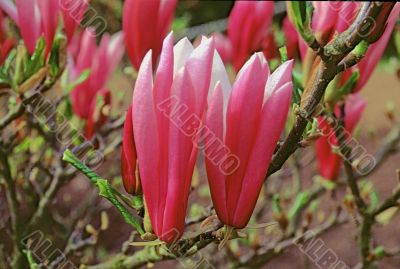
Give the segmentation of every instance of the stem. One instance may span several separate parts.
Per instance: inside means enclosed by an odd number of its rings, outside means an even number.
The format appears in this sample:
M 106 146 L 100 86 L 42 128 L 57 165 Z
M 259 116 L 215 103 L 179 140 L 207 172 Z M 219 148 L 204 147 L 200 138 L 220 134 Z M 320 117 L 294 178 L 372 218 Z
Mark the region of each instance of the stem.
M 10 166 L 7 154 L 5 152 L 1 152 L 0 161 L 3 167 L 2 173 L 5 179 L 6 195 L 8 205 L 11 219 L 11 223 L 13 246 L 12 268 L 23 268 L 25 263 L 25 258 L 22 252 L 21 235 L 21 227 L 19 213 L 19 203 L 17 197 L 17 193 L 16 186 L 11 174 Z

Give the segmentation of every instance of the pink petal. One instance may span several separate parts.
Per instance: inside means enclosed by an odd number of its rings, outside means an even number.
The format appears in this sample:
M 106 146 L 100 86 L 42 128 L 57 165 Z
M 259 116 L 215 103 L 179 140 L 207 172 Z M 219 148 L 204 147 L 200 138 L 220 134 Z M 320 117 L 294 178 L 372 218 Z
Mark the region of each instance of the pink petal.
M 196 103 L 195 103 L 197 107 L 196 111 L 196 115 L 198 115 L 201 119 L 203 116 L 204 109 L 206 105 L 210 84 L 214 50 L 214 43 L 212 39 L 203 39 L 201 43 L 191 54 L 187 61 L 185 66 L 187 70 L 193 84 Z
M 323 130 L 324 135 L 316 141 L 316 156 L 317 156 L 319 172 L 322 177 L 331 180 L 335 180 L 339 176 L 340 168 L 342 161 L 341 157 L 332 151 L 332 147 L 337 145 L 336 137 L 333 129 L 329 125 L 327 121 L 321 117 L 318 120 L 320 129 Z
M 216 49 L 221 57 L 221 58 L 224 63 L 228 63 L 231 59 L 232 49 L 231 44 L 228 38 L 222 34 L 218 32 L 216 32 L 212 34 L 212 38 L 214 39 Z
M 77 65 L 76 63 L 77 68 L 81 71 L 85 70 L 83 69 L 91 68 L 96 52 L 96 41 L 95 36 L 91 34 L 89 30 L 85 31 L 84 31 L 81 37 L 81 42 L 79 54 L 77 58 Z
M 38 6 L 41 14 L 42 20 L 42 25 L 44 33 L 44 35 L 46 43 L 46 56 L 50 52 L 52 47 L 53 41 L 55 35 L 58 22 L 59 14 L 59 5 L 58 1 L 50 0 L 39 0 L 38 2 Z
M 208 181 L 210 186 L 211 195 L 216 212 L 223 223 L 228 223 L 229 221 L 226 203 L 225 182 L 226 178 L 221 171 L 219 164 L 220 158 L 216 154 L 221 146 L 224 145 L 224 130 L 223 107 L 224 103 L 222 85 L 218 83 L 215 89 L 208 109 L 206 121 L 206 125 L 209 131 L 204 134 L 204 140 Z
M 361 118 L 363 112 L 366 106 L 366 102 L 364 98 L 359 94 L 353 94 L 349 96 L 348 97 L 345 104 L 345 127 L 351 134 L 354 128 Z
M 168 115 L 170 115 L 170 110 L 168 106 L 160 109 L 159 105 L 163 104 L 171 95 L 171 89 L 173 77 L 174 56 L 173 53 L 173 35 L 171 32 L 164 41 L 159 64 L 157 69 L 154 87 L 154 100 L 155 102 L 158 128 L 159 132 L 163 134 L 159 137 L 160 145 L 159 153 L 160 159 L 160 174 L 159 185 L 161 190 L 167 190 L 168 186 L 168 161 L 169 127 L 171 123 Z M 165 207 L 167 191 L 161 192 L 160 193 L 159 201 L 158 216 L 163 216 Z
M 283 30 L 285 37 L 288 56 L 291 59 L 295 58 L 297 53 L 298 47 L 298 40 L 299 42 L 298 34 L 294 26 L 290 21 L 288 17 L 286 16 L 283 22 Z
M 262 44 L 261 43 L 266 33 L 268 26 L 272 23 L 273 7 L 274 3 L 271 1 L 236 1 L 228 20 L 228 36 L 232 45 L 232 50 L 233 64 L 237 72 L 243 64 L 254 51 L 260 49 Z
M 0 1 L 0 9 L 1 9 L 18 25 L 19 23 L 17 11 L 17 9 L 15 5 L 12 0 L 4 0 Z
M 227 109 L 227 125 L 226 146 L 240 159 L 240 165 L 236 172 L 227 177 L 226 187 L 227 203 L 229 217 L 232 221 L 236 206 L 241 190 L 242 182 L 251 149 L 254 142 L 257 129 L 256 127 L 260 117 L 266 80 L 268 73 L 268 69 L 262 66 L 260 58 L 263 58 L 262 54 L 254 54 L 239 73 L 234 85 Z
M 237 205 L 234 217 L 233 222 L 237 228 L 242 228 L 246 226 L 250 218 L 253 211 L 265 178 L 268 167 L 280 136 L 285 126 L 286 121 L 291 101 L 292 89 L 292 82 L 290 81 L 278 88 L 276 87 L 268 97 L 263 107 L 262 116 L 258 125 L 257 136 L 252 148 L 243 181 L 240 197 L 237 201 Z
M 16 4 L 19 21 L 18 24 L 24 41 L 29 53 L 32 54 L 35 50 L 37 42 L 40 36 L 42 28 L 40 15 L 36 0 L 25 1 L 23 0 L 16 0 Z
M 133 125 L 139 167 L 139 171 L 145 200 L 148 208 L 154 231 L 159 234 L 163 231 L 159 230 L 161 227 L 159 222 L 158 211 L 160 192 L 165 190 L 160 190 L 158 182 L 160 169 L 159 168 L 159 132 L 157 129 L 157 122 L 153 97 L 152 65 L 151 60 L 151 50 L 144 58 L 139 71 L 135 86 L 132 103 Z
M 125 44 L 127 51 L 127 53 L 133 66 L 137 69 L 140 67 L 140 60 L 138 54 L 138 49 L 136 46 L 136 41 L 135 32 L 139 26 L 136 20 L 137 16 L 136 14 L 138 11 L 137 5 L 139 5 L 141 1 L 128 0 L 124 2 L 122 27 L 125 34 Z
M 195 89 L 185 68 L 178 72 L 175 76 L 172 88 L 172 95 L 178 100 L 177 105 L 185 109 L 182 114 L 172 110 L 170 116 L 169 147 L 168 158 L 169 162 L 168 175 L 168 185 L 162 230 L 164 234 L 174 228 L 183 233 L 184 225 L 184 220 L 186 212 L 187 200 L 189 192 L 188 184 L 190 187 L 191 175 L 188 179 L 188 169 L 193 173 L 194 165 L 187 164 L 192 154 L 193 145 L 191 137 L 182 132 L 183 124 L 187 117 L 195 114 Z M 169 240 L 162 236 L 161 240 Z
M 160 3 L 158 14 L 157 27 L 157 33 L 158 33 L 155 37 L 153 41 L 154 42 L 152 47 L 155 51 L 155 55 L 159 55 L 163 42 L 164 37 L 166 36 L 173 20 L 177 3 L 179 1 L 175 0 L 161 0 Z
M 397 19 L 400 13 L 400 3 L 396 3 L 396 4 L 392 10 L 387 21 L 386 29 L 380 39 L 375 43 L 369 46 L 368 50 L 365 56 L 358 64 L 358 68 L 360 72 L 360 77 L 355 89 L 353 90 L 356 92 L 360 90 L 367 82 L 371 76 L 376 67 L 384 52 L 393 30 Z
M 136 176 L 135 176 L 137 156 L 136 155 L 136 150 L 135 146 L 133 129 L 132 118 L 132 106 L 129 106 L 124 125 L 123 134 L 122 150 L 121 161 L 122 166 L 121 168 L 123 183 L 126 191 L 131 194 L 136 194 L 139 186 L 136 185 Z
M 82 20 L 85 13 L 88 7 L 88 2 L 85 0 L 60 0 L 60 8 L 62 12 L 64 23 L 64 28 L 67 38 L 68 42 L 70 42 L 78 26 Z
M 280 65 L 276 70 L 272 73 L 267 82 L 266 90 L 264 96 L 264 102 L 265 102 L 270 94 L 275 91 L 279 89 L 284 85 L 292 80 L 292 73 L 294 61 L 293 60 L 289 60 Z

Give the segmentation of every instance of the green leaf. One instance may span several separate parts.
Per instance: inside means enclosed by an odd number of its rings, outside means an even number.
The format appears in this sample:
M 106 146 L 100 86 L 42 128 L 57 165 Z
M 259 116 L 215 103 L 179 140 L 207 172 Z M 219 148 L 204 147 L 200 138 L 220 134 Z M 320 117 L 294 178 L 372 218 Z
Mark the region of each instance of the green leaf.
M 313 178 L 315 182 L 323 187 L 327 190 L 332 190 L 336 188 L 337 184 L 334 182 L 330 180 L 318 175 Z
M 30 267 L 30 269 L 40 269 L 40 267 L 36 262 L 33 257 L 33 255 L 31 251 L 29 250 L 23 250 L 23 251 L 27 257 L 28 262 Z
M 278 213 L 282 212 L 281 204 L 280 203 L 280 195 L 278 194 L 274 194 L 272 198 L 272 209 L 274 213 Z
M 55 78 L 56 77 L 59 75 L 60 71 L 60 49 L 61 43 L 63 40 L 63 38 L 56 38 L 52 47 L 48 63 L 50 68 L 49 71 L 50 71 L 50 75 Z
M 63 160 L 69 163 L 84 174 L 92 183 L 98 187 L 100 196 L 102 196 L 111 202 L 115 206 L 122 216 L 125 221 L 136 229 L 141 235 L 145 233 L 139 221 L 132 215 L 130 213 L 125 207 L 118 199 L 115 195 L 117 191 L 109 184 L 108 180 L 102 178 L 90 169 L 77 158 L 70 150 L 64 151 Z
M 370 202 L 369 201 L 368 209 L 372 211 L 378 207 L 380 203 L 379 195 L 377 191 L 372 182 L 368 181 L 362 181 L 361 184 L 361 191 L 363 196 L 365 195 L 369 198 Z
M 290 20 L 294 25 L 297 29 L 297 30 L 305 41 L 309 44 L 315 41 L 315 38 L 311 29 L 311 22 L 313 10 L 312 4 L 308 1 L 287 1 L 287 13 Z
M 317 118 L 313 118 L 312 121 L 313 122 L 308 122 L 306 129 L 305 135 L 306 133 L 305 137 L 310 137 L 308 136 L 315 135 L 318 131 L 318 122 Z
M 376 221 L 381 224 L 384 225 L 385 225 L 389 224 L 391 220 L 399 211 L 399 207 L 390 207 L 382 212 L 376 216 Z
M 373 250 L 373 252 L 374 256 L 378 259 L 384 258 L 386 256 L 386 252 L 383 246 L 379 246 L 377 247 Z
M 290 221 L 294 216 L 296 216 L 298 211 L 305 206 L 305 205 L 309 200 L 309 196 L 310 196 L 309 192 L 305 192 L 300 192 L 296 197 L 295 201 L 294 201 L 292 206 L 288 213 L 288 217 Z
M 185 32 L 189 25 L 191 17 L 189 13 L 184 13 L 183 16 L 179 17 L 178 17 L 173 20 L 172 27 L 171 27 L 174 33 L 178 35 Z
M 3 65 L 2 70 L 4 70 L 5 73 L 8 73 L 10 69 L 10 67 L 11 67 L 14 60 L 16 57 L 17 53 L 18 52 L 14 49 L 10 51 Z
M 398 56 L 399 54 L 400 56 L 400 31 L 394 31 L 394 41 Z
M 89 78 L 90 74 L 90 69 L 86 69 L 82 71 L 82 72 L 76 80 L 67 84 L 65 88 L 65 92 L 66 94 L 70 94 L 70 93 L 75 87 L 84 82 Z
M 279 50 L 280 55 L 281 59 L 282 64 L 283 63 L 287 61 L 288 61 L 288 55 L 286 46 L 282 46 L 284 47 L 280 47 Z
M 41 68 L 45 65 L 45 52 L 46 46 L 45 41 L 43 37 L 41 37 L 38 42 L 35 50 L 33 54 L 29 59 L 29 54 L 26 54 L 26 60 L 24 78 L 23 82 L 24 81 L 31 77 L 33 75 Z
M 144 207 L 143 197 L 141 196 L 133 196 L 132 201 L 132 205 L 135 209 L 139 209 Z
M 301 97 L 303 93 L 304 90 L 302 86 L 302 77 L 301 73 L 297 72 L 294 69 L 292 73 L 293 81 L 293 90 L 292 101 L 292 105 L 295 104 L 300 105 L 301 101 Z
M 367 41 L 363 40 L 352 50 L 351 54 L 352 53 L 357 57 L 361 58 L 364 57 L 364 56 L 367 51 L 370 44 Z

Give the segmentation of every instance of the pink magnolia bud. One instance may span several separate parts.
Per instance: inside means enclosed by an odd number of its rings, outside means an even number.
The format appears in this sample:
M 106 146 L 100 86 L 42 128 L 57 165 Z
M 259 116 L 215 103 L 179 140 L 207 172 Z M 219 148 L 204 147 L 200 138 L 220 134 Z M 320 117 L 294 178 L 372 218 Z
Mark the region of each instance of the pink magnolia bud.
M 387 20 L 386 27 L 383 33 L 377 41 L 369 46 L 368 50 L 366 54 L 362 60 L 358 63 L 356 67 L 360 73 L 360 77 L 356 86 L 354 92 L 360 91 L 367 82 L 378 64 L 379 60 L 381 59 L 386 48 L 400 13 L 400 3 L 396 3 L 389 16 Z
M 268 32 L 268 28 L 272 22 L 274 1 L 236 1 L 229 17 L 228 22 L 228 36 L 232 45 L 232 59 L 235 70 L 238 71 L 255 50 L 256 51 L 261 50 L 262 46 L 262 41 Z
M 336 135 L 336 129 L 339 128 L 337 124 L 337 120 L 328 120 L 320 116 L 318 120 L 319 124 L 319 128 L 323 133 L 316 143 L 316 151 L 320 175 L 325 178 L 331 180 L 335 180 L 339 175 L 340 169 L 342 162 L 342 157 L 333 151 L 332 148 L 339 146 Z M 353 131 L 360 119 L 366 105 L 366 101 L 358 94 L 348 95 L 345 105 L 344 133 L 346 140 L 350 138 Z M 335 110 L 336 117 L 340 117 L 340 112 L 338 108 Z
M 44 35 L 46 43 L 46 56 L 51 49 L 58 21 L 59 10 L 58 1 L 48 0 L 16 0 L 15 4 L 10 0 L 2 0 L 0 3 L 0 8 L 8 14 L 15 22 L 20 30 L 21 34 L 29 53 L 32 54 L 35 50 L 38 39 L 43 35 Z
M 123 136 L 122 148 L 121 161 L 121 167 L 123 184 L 126 191 L 127 192 L 133 195 L 138 194 L 140 191 L 141 185 L 140 187 L 140 182 L 136 177 L 136 169 L 137 159 L 135 143 L 134 138 L 132 116 L 132 105 L 128 109 L 124 125 Z
M 163 39 L 167 34 L 174 16 L 177 0 L 148 0 L 144 1 L 140 0 L 126 0 L 123 9 L 123 31 L 125 35 L 125 43 L 130 60 L 135 69 L 139 69 L 141 62 L 148 50 L 152 49 L 153 65 L 156 63 L 162 46 Z
M 140 176 L 144 196 L 153 230 L 160 239 L 171 244 L 183 234 L 185 223 L 185 218 L 191 181 L 198 150 L 199 137 L 198 130 L 201 126 L 210 86 L 214 49 L 213 39 L 204 39 L 195 50 L 186 37 L 173 46 L 173 36 L 171 32 L 164 41 L 157 70 L 153 79 L 152 50 L 147 53 L 140 67 L 134 90 L 132 105 L 133 130 Z
M 34 52 L 39 39 L 43 34 L 46 44 L 46 49 L 45 54 L 48 55 L 51 50 L 56 31 L 61 13 L 64 21 L 64 29 L 69 42 L 70 41 L 78 25 L 81 21 L 86 10 L 88 0 L 16 0 L 15 3 L 11 0 L 0 0 L 0 9 L 7 13 L 10 18 L 17 24 L 28 51 L 31 55 Z
M 206 119 L 206 125 L 208 129 L 204 136 L 207 173 L 213 202 L 219 219 L 225 224 L 237 228 L 243 228 L 247 225 L 255 206 L 273 153 L 286 122 L 292 95 L 292 75 L 293 61 L 291 60 L 281 65 L 274 73 L 270 74 L 268 64 L 262 53 L 256 53 L 247 61 L 238 74 L 232 90 L 229 82 L 219 74 L 221 83 L 217 84 L 211 98 Z M 226 70 L 224 76 L 227 77 Z M 222 66 L 221 70 L 225 70 Z
M 90 29 L 86 29 L 82 34 L 77 42 L 79 49 L 75 50 L 76 55 L 71 55 L 71 60 L 69 65 L 70 79 L 75 80 L 80 76 L 82 72 L 88 69 L 90 70 L 90 75 L 86 80 L 74 88 L 71 94 L 73 112 L 82 119 L 86 120 L 88 124 L 91 124 L 94 129 L 87 133 L 91 134 L 105 121 L 98 121 L 93 120 L 96 102 L 96 95 L 102 92 L 104 97 L 109 95 L 109 93 L 105 94 L 104 88 L 107 81 L 117 66 L 123 54 L 123 37 L 120 32 L 111 36 L 104 34 L 101 39 L 99 47 L 96 46 L 96 40 Z

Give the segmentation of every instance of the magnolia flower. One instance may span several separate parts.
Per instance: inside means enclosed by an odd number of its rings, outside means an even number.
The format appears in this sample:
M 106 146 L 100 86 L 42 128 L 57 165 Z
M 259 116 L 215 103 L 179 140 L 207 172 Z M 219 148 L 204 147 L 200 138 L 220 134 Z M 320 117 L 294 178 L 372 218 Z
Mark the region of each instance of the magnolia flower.
M 123 31 L 125 35 L 125 43 L 130 61 L 136 69 L 139 69 L 142 60 L 148 50 L 152 49 L 153 65 L 155 64 L 159 56 L 163 40 L 167 34 L 174 16 L 177 0 L 148 0 L 144 1 L 140 0 L 126 0 L 123 9 Z
M 238 71 L 253 52 L 261 49 L 263 40 L 268 32 L 267 33 L 268 28 L 272 22 L 274 1 L 236 1 L 229 17 L 227 29 L 229 38 L 232 45 L 232 59 L 234 68 Z
M 349 27 L 357 16 L 361 3 L 351 2 L 337 2 L 333 1 L 328 4 L 321 2 L 313 2 L 314 7 L 314 11 L 312 19 L 312 28 L 316 33 L 317 39 L 323 44 L 328 43 L 337 33 L 341 33 Z M 354 92 L 361 90 L 368 80 L 375 69 L 385 50 L 395 25 L 400 12 L 400 4 L 396 3 L 387 19 L 383 34 L 376 42 L 370 45 L 366 54 L 362 60 L 355 66 L 343 72 L 341 81 L 339 86 L 343 86 L 351 75 L 357 70 L 359 71 L 360 75 L 359 79 L 353 91 Z M 308 48 L 305 42 L 300 38 L 299 46 L 301 54 L 303 60 L 307 59 L 308 53 L 315 54 L 312 50 Z M 387 8 L 394 3 L 384 3 L 384 9 L 391 10 Z M 386 21 L 379 21 L 380 25 Z M 376 28 L 382 29 L 384 27 L 380 28 L 378 24 Z
M 330 121 L 321 116 L 318 120 L 319 124 L 319 128 L 322 132 L 322 136 L 316 141 L 316 150 L 320 176 L 321 175 L 324 179 L 334 180 L 338 177 L 342 161 L 342 157 L 333 152 L 333 147 L 338 147 L 339 145 L 335 132 L 336 128 L 340 128 L 340 127 L 333 125 L 334 128 L 331 127 L 333 120 Z M 351 94 L 347 99 L 345 105 L 344 134 L 346 139 L 348 139 L 359 121 L 366 105 L 366 101 L 358 94 Z M 335 111 L 336 117 L 340 117 L 340 112 L 337 106 Z
M 140 67 L 134 90 L 132 105 L 132 117 L 134 140 L 136 149 L 141 185 L 154 233 L 163 241 L 171 243 L 178 239 L 183 233 L 190 186 L 198 149 L 194 144 L 198 142 L 199 136 L 195 131 L 200 127 L 203 118 L 210 86 L 214 49 L 213 41 L 205 38 L 195 50 L 187 39 L 183 39 L 173 46 L 173 36 L 171 32 L 164 41 L 157 70 L 153 80 L 152 51 L 147 53 Z M 124 134 L 124 154 L 130 154 L 134 152 L 132 144 L 128 146 L 133 140 L 132 135 L 125 135 L 132 132 L 126 130 Z M 132 162 L 135 158 L 131 155 L 125 158 L 131 163 L 130 174 L 135 170 Z M 130 185 L 134 179 L 130 179 Z
M 222 83 L 218 83 L 212 95 L 206 119 L 206 125 L 213 135 L 204 134 L 205 138 L 204 142 L 208 180 L 210 185 L 212 199 L 219 219 L 225 224 L 237 228 L 242 228 L 246 226 L 254 209 L 258 197 L 273 153 L 285 124 L 291 100 L 292 88 L 292 75 L 293 61 L 291 60 L 278 67 L 276 71 L 270 74 L 268 64 L 262 53 L 256 53 L 247 61 L 240 71 L 231 91 L 230 84 L 221 79 Z M 225 76 L 227 77 L 225 69 L 221 69 Z M 227 158 L 234 155 L 236 158 Z
M 358 93 L 367 82 L 371 76 L 383 54 L 386 48 L 390 38 L 395 26 L 400 13 L 400 3 L 397 3 L 392 10 L 387 20 L 386 27 L 383 34 L 378 41 L 370 45 L 367 52 L 364 57 L 352 70 L 358 69 L 360 76 L 358 81 L 353 91 Z M 352 72 L 349 69 L 348 72 Z
M 38 41 L 41 36 L 44 36 L 46 44 L 46 49 L 45 53 L 47 56 L 51 49 L 58 24 L 60 16 L 60 11 L 62 11 L 64 20 L 64 28 L 69 41 L 82 18 L 87 6 L 86 0 L 74 0 L 72 3 L 71 0 L 16 0 L 15 3 L 11 0 L 0 0 L 0 9 L 7 13 L 10 18 L 12 18 L 17 25 L 20 31 L 28 51 L 31 55 L 34 52 Z
M 39 39 L 43 34 L 46 42 L 46 56 L 51 49 L 57 26 L 59 10 L 58 1 L 48 0 L 28 0 L 30 1 L 22 0 L 16 0 L 15 4 L 10 0 L 2 0 L 0 3 L 0 8 L 4 10 L 15 22 L 20 30 L 21 34 L 29 53 L 32 54 L 35 50 L 38 39 Z
M 90 75 L 85 81 L 74 88 L 71 95 L 72 101 L 72 108 L 76 115 L 87 121 L 87 138 L 92 136 L 94 128 L 99 128 L 99 123 L 103 123 L 104 119 L 99 113 L 95 113 L 100 100 L 101 106 L 107 106 L 110 102 L 110 97 L 105 88 L 107 81 L 119 62 L 123 54 L 123 37 L 120 32 L 112 36 L 105 34 L 102 37 L 99 47 L 96 46 L 96 39 L 89 28 L 82 33 L 79 41 L 80 45 L 76 55 L 71 55 L 71 60 L 69 66 L 71 80 L 77 79 L 85 69 L 90 69 Z M 101 108 L 100 112 L 104 112 Z

